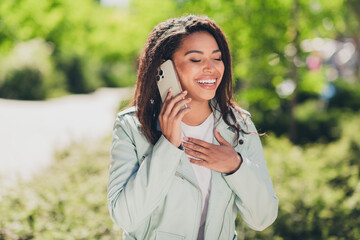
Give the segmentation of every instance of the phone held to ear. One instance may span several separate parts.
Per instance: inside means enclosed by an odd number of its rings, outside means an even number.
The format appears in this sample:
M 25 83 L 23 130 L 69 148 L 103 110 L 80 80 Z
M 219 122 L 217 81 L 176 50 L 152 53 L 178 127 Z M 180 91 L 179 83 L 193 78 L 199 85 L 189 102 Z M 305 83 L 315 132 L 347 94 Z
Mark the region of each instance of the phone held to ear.
M 173 63 L 172 60 L 168 60 L 161 64 L 160 67 L 157 77 L 157 83 L 160 95 L 161 95 L 162 103 L 165 100 L 169 90 L 171 88 L 173 93 L 173 97 L 177 95 L 182 92 L 181 86 L 177 76 L 177 74 Z M 185 105 L 185 108 L 187 108 L 187 105 Z

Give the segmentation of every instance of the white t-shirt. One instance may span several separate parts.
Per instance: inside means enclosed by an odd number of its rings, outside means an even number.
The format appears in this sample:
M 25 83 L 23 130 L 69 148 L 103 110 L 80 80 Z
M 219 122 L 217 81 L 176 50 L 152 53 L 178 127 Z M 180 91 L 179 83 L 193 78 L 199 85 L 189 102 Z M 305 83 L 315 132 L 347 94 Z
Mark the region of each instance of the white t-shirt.
M 200 188 L 202 193 L 202 212 L 199 231 L 198 240 L 204 239 L 204 231 L 206 218 L 208 207 L 208 202 L 210 194 L 211 188 L 211 170 L 205 167 L 194 164 L 192 164 L 193 169 L 195 173 Z M 187 137 L 195 138 L 200 139 L 207 142 L 212 143 L 214 135 L 214 116 L 212 112 L 204 122 L 197 126 L 191 126 L 184 124 L 186 123 L 181 122 L 182 138 Z

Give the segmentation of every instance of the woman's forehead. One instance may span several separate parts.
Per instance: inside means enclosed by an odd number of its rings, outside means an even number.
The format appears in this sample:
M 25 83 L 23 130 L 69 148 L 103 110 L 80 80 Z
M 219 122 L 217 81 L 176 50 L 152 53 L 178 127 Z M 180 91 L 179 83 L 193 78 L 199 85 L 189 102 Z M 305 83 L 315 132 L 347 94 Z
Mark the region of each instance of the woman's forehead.
M 206 52 L 213 52 L 219 49 L 218 45 L 214 37 L 209 33 L 205 31 L 199 31 L 191 34 L 183 38 L 178 50 L 179 51 L 186 53 L 190 51 L 197 52 L 197 51 Z

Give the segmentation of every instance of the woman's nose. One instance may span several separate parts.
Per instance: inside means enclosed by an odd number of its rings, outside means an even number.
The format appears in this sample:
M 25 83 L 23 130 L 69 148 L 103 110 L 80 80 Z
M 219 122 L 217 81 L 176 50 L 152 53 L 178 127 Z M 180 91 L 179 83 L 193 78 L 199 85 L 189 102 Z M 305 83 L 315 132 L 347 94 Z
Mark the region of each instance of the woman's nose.
M 215 68 L 214 64 L 209 60 L 205 60 L 204 62 L 203 71 L 206 72 L 212 72 Z

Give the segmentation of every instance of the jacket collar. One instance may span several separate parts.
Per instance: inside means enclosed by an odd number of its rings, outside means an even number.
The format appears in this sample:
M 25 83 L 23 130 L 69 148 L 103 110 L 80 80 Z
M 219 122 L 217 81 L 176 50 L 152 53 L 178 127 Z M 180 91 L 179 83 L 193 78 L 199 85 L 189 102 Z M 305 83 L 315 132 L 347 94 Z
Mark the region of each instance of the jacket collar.
M 234 146 L 234 139 L 236 134 L 236 130 L 232 127 L 226 124 L 221 115 L 221 113 L 219 109 L 219 107 L 216 100 L 214 99 L 213 98 L 210 102 L 210 106 L 215 116 L 215 125 L 214 127 L 218 128 L 219 131 L 222 137 L 227 141 Z M 215 137 L 215 135 L 213 139 L 213 144 L 218 144 L 219 146 L 219 143 Z M 233 124 L 234 123 L 232 119 L 229 119 L 229 122 Z

